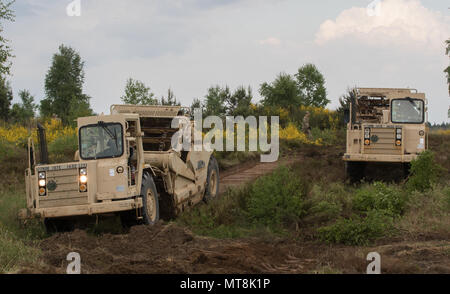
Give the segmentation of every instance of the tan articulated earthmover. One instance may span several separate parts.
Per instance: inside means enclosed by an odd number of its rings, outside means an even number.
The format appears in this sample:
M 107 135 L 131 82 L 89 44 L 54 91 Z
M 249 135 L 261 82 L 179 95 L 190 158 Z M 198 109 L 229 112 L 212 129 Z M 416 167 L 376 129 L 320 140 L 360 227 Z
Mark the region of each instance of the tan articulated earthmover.
M 346 114 L 347 126 L 347 135 L 346 152 L 343 157 L 346 164 L 346 171 L 348 178 L 355 182 L 363 178 L 366 163 L 382 162 L 387 163 L 402 163 L 406 174 L 408 172 L 410 162 L 427 149 L 428 144 L 426 123 L 427 117 L 426 109 L 427 101 L 424 94 L 412 89 L 374 88 L 356 88 L 351 92 L 350 108 Z
M 182 108 L 178 106 L 154 106 L 112 105 L 110 115 L 106 115 L 78 118 L 78 129 L 79 150 L 75 153 L 75 162 L 59 164 L 48 164 L 46 157 L 41 164 L 35 164 L 34 143 L 29 139 L 29 166 L 25 173 L 26 185 L 27 208 L 20 212 L 19 217 L 23 219 L 37 217 L 43 219 L 48 230 L 53 231 L 71 224 L 72 217 L 113 213 L 119 213 L 124 224 L 131 225 L 135 223 L 153 224 L 159 220 L 161 212 L 170 217 L 176 216 L 187 208 L 203 200 L 207 201 L 217 196 L 219 189 L 219 172 L 217 162 L 210 151 L 183 151 L 173 147 L 172 136 L 182 128 L 182 124 L 177 128 L 172 128 L 172 121 L 182 113 Z M 41 153 L 46 153 L 45 134 L 40 133 Z M 191 123 L 188 118 L 184 121 Z M 191 128 L 193 137 L 194 128 Z

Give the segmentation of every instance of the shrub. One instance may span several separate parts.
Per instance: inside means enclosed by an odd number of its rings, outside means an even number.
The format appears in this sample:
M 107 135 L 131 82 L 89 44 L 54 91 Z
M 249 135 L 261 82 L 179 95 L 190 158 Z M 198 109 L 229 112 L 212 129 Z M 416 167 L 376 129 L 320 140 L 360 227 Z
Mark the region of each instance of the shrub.
M 279 137 L 281 140 L 285 140 L 289 142 L 292 141 L 296 142 L 300 144 L 311 144 L 320 146 L 322 143 L 321 139 L 319 138 L 316 140 L 311 140 L 311 139 L 307 137 L 307 135 L 299 131 L 299 129 L 293 124 L 291 123 L 290 122 L 286 128 L 281 128 L 279 132 Z
M 189 226 L 195 233 L 202 235 L 206 235 L 218 238 L 230 238 L 241 237 L 250 231 L 246 229 L 249 225 L 245 212 L 246 206 L 246 198 L 249 193 L 250 185 L 247 185 L 239 189 L 234 189 L 227 192 L 217 199 L 216 199 L 205 205 L 200 205 L 193 209 L 182 214 L 177 220 L 181 224 Z
M 361 212 L 367 212 L 373 210 L 382 210 L 386 211 L 389 215 L 394 216 L 398 216 L 402 214 L 405 208 L 406 198 L 402 192 L 402 191 L 391 186 L 387 186 L 387 185 L 381 182 L 375 182 L 374 184 L 369 186 L 365 186 L 357 190 L 354 197 L 352 202 L 353 208 Z
M 410 177 L 408 179 L 406 186 L 409 191 L 413 191 L 415 190 L 423 192 L 431 188 L 433 183 L 436 183 L 439 177 L 443 170 L 443 168 L 435 162 L 434 157 L 434 153 L 430 151 L 425 151 L 420 154 L 417 159 L 413 160 L 411 163 Z
M 342 218 L 333 224 L 319 229 L 318 232 L 321 240 L 330 243 L 338 243 L 348 245 L 369 245 L 372 241 L 385 236 L 392 232 L 393 226 L 393 219 L 387 212 L 380 210 L 371 210 L 362 217 L 355 215 L 348 219 Z
M 305 202 L 306 217 L 302 221 L 309 223 L 314 223 L 334 220 L 337 219 L 340 215 L 345 214 L 351 209 L 351 194 L 346 189 L 344 185 L 339 183 L 333 183 L 326 186 L 323 184 L 314 184 Z
M 316 141 L 320 140 L 324 145 L 336 145 L 340 142 L 339 141 L 338 135 L 336 130 L 326 129 L 322 130 L 316 127 L 315 127 L 311 129 L 312 136 Z
M 250 192 L 250 196 L 248 200 L 248 213 L 251 220 L 264 225 L 279 225 L 285 223 L 297 222 L 303 214 L 303 198 L 306 193 L 307 186 L 287 167 L 280 167 L 275 172 L 270 175 L 264 176 L 256 180 L 252 186 Z

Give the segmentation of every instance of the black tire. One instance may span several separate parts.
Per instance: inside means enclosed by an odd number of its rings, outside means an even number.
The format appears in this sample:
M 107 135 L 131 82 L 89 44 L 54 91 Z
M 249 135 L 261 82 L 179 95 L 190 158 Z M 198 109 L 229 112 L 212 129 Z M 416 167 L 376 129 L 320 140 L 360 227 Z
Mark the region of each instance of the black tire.
M 133 226 L 138 224 L 136 212 L 136 210 L 132 210 L 128 211 L 123 211 L 119 213 L 120 218 L 122 226 L 127 229 Z
M 352 183 L 360 182 L 364 177 L 364 175 L 366 164 L 365 162 L 345 162 L 345 171 L 347 180 L 349 180 L 351 184 Z
M 403 163 L 402 165 L 403 171 L 403 175 L 405 180 L 406 179 L 408 178 L 410 174 L 411 164 L 409 163 Z
M 72 221 L 64 219 L 58 219 L 46 218 L 45 220 L 44 218 L 44 223 L 46 230 L 47 233 L 50 234 L 58 233 L 69 232 L 74 230 L 74 224 Z
M 144 224 L 151 225 L 155 224 L 159 219 L 159 196 L 157 191 L 156 186 L 152 177 L 149 173 L 144 173 L 143 178 L 141 193 L 143 201 L 143 207 L 142 212 L 143 220 Z
M 211 157 L 208 166 L 207 179 L 205 191 L 204 200 L 206 202 L 208 202 L 217 197 L 219 193 L 219 170 L 217 161 L 212 155 Z
M 142 182 L 141 191 L 141 195 L 143 203 L 143 206 L 141 210 L 142 220 L 137 220 L 136 210 L 133 210 L 120 212 L 120 217 L 123 228 L 129 228 L 135 225 L 144 224 L 148 225 L 152 225 L 159 221 L 159 213 L 160 209 L 159 204 L 159 195 L 157 191 L 156 186 L 152 177 L 149 173 L 144 173 Z

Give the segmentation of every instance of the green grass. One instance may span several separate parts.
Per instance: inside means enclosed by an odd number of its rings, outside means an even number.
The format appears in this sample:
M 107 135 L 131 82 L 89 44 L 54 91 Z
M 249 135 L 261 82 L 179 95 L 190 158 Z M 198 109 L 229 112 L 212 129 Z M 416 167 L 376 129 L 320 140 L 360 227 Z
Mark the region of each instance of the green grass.
M 25 193 L 24 189 L 15 189 L 11 187 L 0 187 L 0 272 L 5 273 L 13 271 L 17 269 L 21 266 L 26 266 L 36 262 L 40 255 L 40 251 L 38 245 L 39 240 L 46 236 L 46 234 L 42 224 L 37 221 L 30 221 L 24 226 L 17 218 L 17 213 L 19 209 L 25 207 Z
M 31 244 L 17 237 L 18 236 L 7 229 L 0 223 L 0 273 L 7 273 L 12 272 L 16 270 L 22 266 L 29 266 L 37 262 L 39 258 L 41 253 L 36 244 Z

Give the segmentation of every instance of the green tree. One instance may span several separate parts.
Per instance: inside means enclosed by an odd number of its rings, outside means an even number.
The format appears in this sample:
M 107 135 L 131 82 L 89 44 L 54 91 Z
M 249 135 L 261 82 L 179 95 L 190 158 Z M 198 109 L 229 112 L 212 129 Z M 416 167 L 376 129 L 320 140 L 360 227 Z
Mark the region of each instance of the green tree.
M 0 119 L 4 121 L 8 121 L 9 119 L 11 102 L 13 98 L 13 95 L 11 87 L 9 82 L 4 78 L 0 77 Z
M 191 116 L 195 115 L 194 114 L 194 110 L 197 109 L 201 109 L 201 110 L 203 114 L 204 109 L 204 105 L 203 105 L 201 100 L 197 98 L 195 98 L 192 103 L 190 107 Z
M 207 116 L 213 115 L 222 116 L 226 115 L 226 107 L 225 103 L 229 100 L 231 95 L 229 87 L 227 86 L 223 88 L 217 85 L 217 86 L 210 87 L 204 101 L 204 115 Z
M 18 103 L 14 104 L 11 110 L 11 115 L 12 119 L 16 122 L 23 123 L 25 123 L 29 121 L 33 118 L 35 117 L 35 111 L 37 110 L 37 106 L 34 102 L 34 98 L 30 93 L 28 90 L 23 90 L 19 92 L 19 93 L 22 103 Z
M 450 93 L 450 66 L 448 66 L 445 70 L 444 72 L 447 74 L 447 80 L 449 87 L 449 95 Z M 446 56 L 447 54 L 450 58 L 450 39 L 448 40 L 446 40 Z
M 227 111 L 226 109 L 227 115 L 237 116 L 241 115 L 244 116 L 248 116 L 250 113 L 250 104 L 253 98 L 252 91 L 251 87 L 246 88 L 241 86 L 235 90 L 233 94 L 228 96 L 226 103 Z
M 168 90 L 167 97 L 166 99 L 163 95 L 161 98 L 161 105 L 172 106 L 179 106 L 181 105 L 180 102 L 178 102 L 172 90 L 169 88 Z
M 14 57 L 12 53 L 12 50 L 8 44 L 10 42 L 3 35 L 3 26 L 0 22 L 0 76 L 10 75 L 10 69 L 12 64 L 10 59 Z M 14 12 L 12 11 L 11 6 L 15 1 L 10 1 L 6 2 L 2 0 L 0 0 L 0 21 L 4 20 L 14 22 L 15 18 Z
M 279 106 L 284 108 L 288 108 L 295 107 L 301 105 L 302 100 L 300 92 L 296 81 L 289 75 L 284 73 L 280 73 L 272 84 L 263 83 L 260 88 L 260 93 L 263 97 L 262 102 L 264 106 Z
M 9 46 L 9 41 L 3 35 L 4 30 L 3 27 L 3 21 L 9 21 L 13 22 L 15 17 L 11 7 L 14 1 L 10 1 L 6 2 L 2 0 L 0 0 L 0 119 L 6 121 L 9 119 L 11 102 L 13 98 L 12 89 L 11 91 L 10 83 L 6 80 L 6 76 L 10 74 L 11 62 L 11 58 L 13 57 L 11 48 Z
M 325 80 L 322 74 L 315 65 L 311 64 L 306 64 L 300 68 L 295 76 L 297 80 L 299 90 L 301 94 L 303 100 L 303 104 L 307 106 L 324 107 L 331 101 L 327 99 L 327 95 L 325 85 Z
M 80 116 L 87 116 L 92 115 L 92 110 L 89 103 L 90 97 L 84 94 L 82 90 L 84 79 L 84 63 L 81 59 L 80 54 L 70 47 L 63 45 L 59 46 L 59 52 L 53 55 L 52 64 L 46 75 L 45 82 L 45 88 L 46 98 L 42 100 L 40 108 L 41 116 L 46 117 L 57 115 L 62 121 L 64 125 L 72 124 L 74 119 Z
M 150 92 L 150 88 L 146 86 L 143 82 L 129 78 L 126 83 L 125 90 L 125 95 L 120 98 L 125 104 L 140 105 L 154 105 L 158 104 L 158 100 L 154 98 L 154 93 Z

